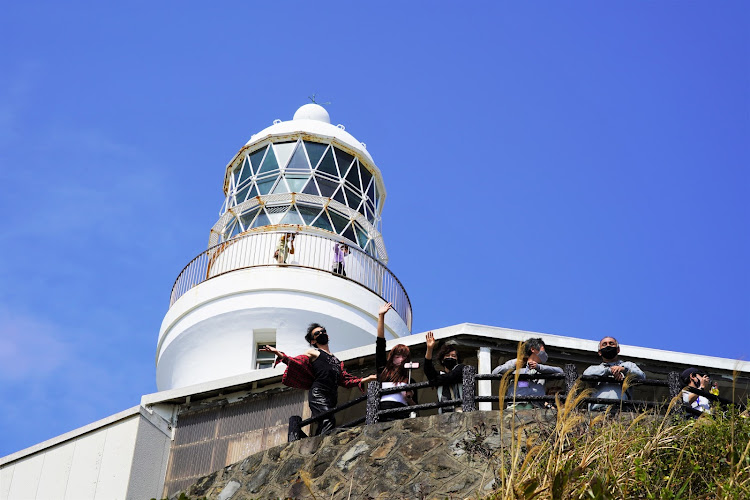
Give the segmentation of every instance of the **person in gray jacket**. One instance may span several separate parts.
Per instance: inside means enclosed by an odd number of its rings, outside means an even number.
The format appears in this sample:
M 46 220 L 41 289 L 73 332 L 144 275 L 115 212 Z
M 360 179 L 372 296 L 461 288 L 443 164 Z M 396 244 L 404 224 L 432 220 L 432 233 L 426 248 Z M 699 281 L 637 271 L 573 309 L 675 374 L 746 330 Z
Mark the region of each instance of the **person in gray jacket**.
M 524 344 L 524 356 L 522 360 L 522 367 L 519 372 L 521 374 L 548 374 L 557 373 L 562 374 L 563 370 L 558 367 L 545 365 L 548 359 L 545 344 L 541 338 L 533 338 L 527 340 Z M 542 379 L 524 381 L 519 379 L 517 388 L 509 385 L 506 397 L 512 398 L 515 392 L 516 399 L 522 396 L 541 396 L 545 395 L 545 380 Z M 503 374 L 509 371 L 515 371 L 517 364 L 517 359 L 511 359 L 493 370 L 491 374 Z M 529 409 L 535 407 L 543 407 L 544 403 L 540 401 L 533 402 L 524 402 L 516 403 L 516 408 L 521 409 Z M 508 407 L 512 406 L 511 402 Z
M 600 398 L 630 400 L 627 390 L 623 395 L 621 382 L 629 375 L 633 375 L 637 379 L 642 380 L 646 378 L 644 373 L 635 363 L 628 361 L 623 361 L 619 359 L 620 348 L 617 339 L 607 336 L 600 341 L 598 353 L 602 360 L 602 364 L 589 366 L 583 373 L 584 376 L 595 376 L 611 378 L 618 383 L 613 382 L 609 383 L 605 381 L 599 382 L 591 397 Z M 589 406 L 589 410 L 606 410 L 609 405 L 593 404 Z

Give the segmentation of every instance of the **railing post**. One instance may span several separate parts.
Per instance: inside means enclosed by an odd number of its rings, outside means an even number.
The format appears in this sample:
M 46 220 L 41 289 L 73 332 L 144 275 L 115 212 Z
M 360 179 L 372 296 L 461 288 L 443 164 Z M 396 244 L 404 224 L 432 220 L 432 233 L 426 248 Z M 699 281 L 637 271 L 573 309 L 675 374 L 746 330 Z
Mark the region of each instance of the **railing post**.
M 302 420 L 301 416 L 294 415 L 289 418 L 288 433 L 288 442 L 293 442 L 297 440 L 301 439 L 307 435 L 301 430 L 301 425 Z
M 566 364 L 564 367 L 565 382 L 566 390 L 566 395 L 571 393 L 576 382 L 578 378 L 577 367 L 573 364 Z
M 463 412 L 470 412 L 476 410 L 475 393 L 476 370 L 473 366 L 465 365 L 463 369 L 462 405 Z
M 368 384 L 367 392 L 366 415 L 365 423 L 368 425 L 378 423 L 379 419 L 378 413 L 380 408 L 381 386 L 381 381 L 373 381 Z
M 669 389 L 670 399 L 676 397 L 681 393 L 683 386 L 680 376 L 679 372 L 668 372 L 668 385 Z

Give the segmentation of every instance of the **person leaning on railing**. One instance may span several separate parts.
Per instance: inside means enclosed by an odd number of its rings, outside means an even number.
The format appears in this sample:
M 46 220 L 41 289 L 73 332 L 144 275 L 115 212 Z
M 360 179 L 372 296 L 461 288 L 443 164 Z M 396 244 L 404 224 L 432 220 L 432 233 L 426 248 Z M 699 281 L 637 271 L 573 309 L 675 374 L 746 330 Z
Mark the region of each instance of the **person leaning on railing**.
M 521 360 L 519 374 L 563 374 L 562 368 L 545 365 L 548 359 L 545 343 L 541 338 L 533 338 L 524 342 L 524 354 Z M 506 396 L 510 398 L 528 396 L 545 396 L 545 379 L 536 380 L 519 381 L 516 388 L 512 382 L 508 388 Z M 503 374 L 509 371 L 515 371 L 520 361 L 514 358 L 495 368 L 491 374 Z M 540 401 L 524 402 L 516 403 L 516 409 L 530 409 L 536 407 L 541 407 L 545 405 Z M 509 407 L 514 403 L 508 403 Z
M 433 332 L 431 331 L 426 334 L 426 350 L 424 364 L 424 372 L 430 384 L 437 387 L 438 402 L 462 399 L 463 365 L 456 347 L 451 344 L 444 344 L 438 351 L 436 357 L 443 367 L 440 373 L 436 371 L 432 361 L 434 347 L 436 343 Z M 453 412 L 454 408 L 447 406 L 439 409 L 439 413 Z M 462 411 L 460 405 L 455 411 Z
M 305 354 L 294 357 L 290 357 L 272 346 L 267 345 L 262 348 L 263 351 L 272 353 L 277 357 L 274 366 L 280 362 L 286 363 L 287 367 L 282 378 L 282 383 L 290 387 L 305 389 L 309 390 L 308 402 L 313 418 L 335 408 L 337 404 L 338 386 L 349 388 L 356 386 L 364 393 L 364 384 L 377 378 L 374 374 L 361 379 L 348 373 L 344 368 L 343 362 L 330 353 L 329 346 L 329 337 L 325 328 L 316 323 L 311 323 L 308 328 L 305 339 L 312 346 Z M 334 415 L 329 415 L 321 420 L 318 424 L 316 435 L 321 435 L 329 432 L 335 427 L 336 421 Z
M 389 301 L 378 310 L 378 319 L 376 343 L 376 370 L 383 389 L 387 389 L 412 383 L 405 366 L 411 359 L 409 347 L 403 344 L 397 344 L 386 355 L 384 329 L 384 319 L 387 312 L 393 307 Z M 380 399 L 380 409 L 383 410 L 411 406 L 415 404 L 415 391 L 409 390 L 382 395 Z M 409 417 L 409 411 L 387 414 L 379 416 L 379 421 L 383 422 Z
M 635 363 L 628 361 L 623 361 L 619 359 L 620 348 L 617 340 L 613 337 L 603 337 L 599 344 L 598 354 L 602 359 L 602 364 L 589 366 L 584 372 L 582 376 L 595 376 L 613 378 L 615 382 L 600 381 L 591 397 L 621 400 L 629 400 L 630 396 L 627 390 L 623 395 L 622 382 L 626 376 L 631 375 L 635 378 L 641 380 L 645 379 L 645 374 Z M 607 409 L 608 405 L 598 404 L 593 404 L 588 408 L 594 411 Z

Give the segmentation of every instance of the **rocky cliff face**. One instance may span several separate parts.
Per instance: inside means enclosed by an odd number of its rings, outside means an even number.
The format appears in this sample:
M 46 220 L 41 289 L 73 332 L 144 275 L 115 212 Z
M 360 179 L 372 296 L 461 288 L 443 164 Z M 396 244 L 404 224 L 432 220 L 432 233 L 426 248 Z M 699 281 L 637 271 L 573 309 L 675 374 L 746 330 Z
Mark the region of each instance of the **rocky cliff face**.
M 499 412 L 478 412 L 452 413 L 359 427 L 324 437 L 314 437 L 275 447 L 249 457 L 199 480 L 185 492 L 191 498 L 228 499 L 269 498 L 367 499 L 382 498 L 477 498 L 490 493 L 494 486 L 494 469 L 490 457 L 503 441 L 511 439 L 508 432 L 500 432 Z M 515 416 L 527 431 L 540 423 L 553 422 L 555 417 L 538 410 L 520 412 Z M 503 427 L 508 428 L 507 413 Z

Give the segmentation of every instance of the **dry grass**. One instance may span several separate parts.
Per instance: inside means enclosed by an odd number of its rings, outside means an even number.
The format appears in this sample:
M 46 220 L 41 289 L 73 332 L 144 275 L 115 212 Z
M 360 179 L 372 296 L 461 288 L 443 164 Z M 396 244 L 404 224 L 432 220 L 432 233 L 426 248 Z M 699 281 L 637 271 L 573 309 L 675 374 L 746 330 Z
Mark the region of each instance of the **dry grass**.
M 679 402 L 676 397 L 665 411 L 634 414 L 621 412 L 610 415 L 580 412 L 576 409 L 591 391 L 576 387 L 566 401 L 556 400 L 557 416 L 554 425 L 528 435 L 523 425 L 519 424 L 513 408 L 501 409 L 500 418 L 510 421 L 510 426 L 499 425 L 503 444 L 492 460 L 492 465 L 497 468 L 497 487 L 490 499 L 624 499 L 635 498 L 658 499 L 750 499 L 750 419 L 744 418 L 733 408 L 687 421 L 670 411 Z M 517 386 L 518 376 L 508 372 L 501 381 L 499 394 L 503 397 L 511 383 Z

